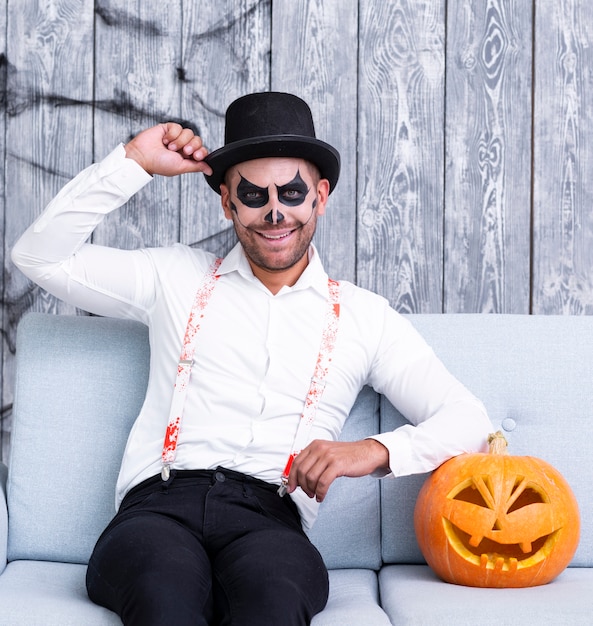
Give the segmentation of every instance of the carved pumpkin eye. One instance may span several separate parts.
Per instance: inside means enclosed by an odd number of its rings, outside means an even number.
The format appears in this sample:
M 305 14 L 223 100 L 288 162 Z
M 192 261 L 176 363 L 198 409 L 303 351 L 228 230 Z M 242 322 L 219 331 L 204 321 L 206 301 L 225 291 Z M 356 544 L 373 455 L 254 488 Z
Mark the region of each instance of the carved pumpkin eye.
M 517 587 L 544 584 L 556 576 L 569 562 L 577 547 L 580 527 L 578 507 L 570 488 L 557 470 L 539 459 L 491 453 L 459 456 L 442 465 L 427 480 L 418 497 L 414 520 L 419 545 L 428 563 L 439 576 L 448 581 L 473 586 Z
M 517 477 L 514 484 L 511 494 L 513 501 L 509 504 L 508 513 L 531 504 L 546 502 L 545 496 L 534 485 L 524 486 L 524 477 Z M 490 508 L 489 504 L 484 498 L 481 491 L 475 487 L 473 479 L 460 485 L 449 494 L 450 498 L 473 504 L 486 508 Z M 485 485 L 492 497 L 493 495 L 493 490 L 489 479 L 490 477 L 486 475 L 481 477 L 480 481 Z

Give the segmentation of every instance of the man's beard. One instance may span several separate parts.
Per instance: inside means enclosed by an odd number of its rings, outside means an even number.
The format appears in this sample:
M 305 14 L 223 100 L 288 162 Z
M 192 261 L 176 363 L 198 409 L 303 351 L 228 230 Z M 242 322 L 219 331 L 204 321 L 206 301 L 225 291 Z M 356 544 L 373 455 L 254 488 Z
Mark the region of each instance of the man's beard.
M 315 232 L 317 218 L 314 206 L 310 217 L 304 222 L 297 221 L 289 227 L 283 224 L 277 228 L 271 228 L 266 224 L 260 224 L 260 227 L 247 226 L 242 223 L 236 211 L 233 211 L 233 222 L 236 234 L 248 259 L 256 266 L 270 272 L 280 272 L 290 269 L 299 262 L 308 251 Z M 265 249 L 265 240 L 260 247 L 256 240 L 262 236 L 258 233 L 272 233 L 287 229 L 291 230 L 291 247 L 284 250 L 280 250 L 276 253 Z

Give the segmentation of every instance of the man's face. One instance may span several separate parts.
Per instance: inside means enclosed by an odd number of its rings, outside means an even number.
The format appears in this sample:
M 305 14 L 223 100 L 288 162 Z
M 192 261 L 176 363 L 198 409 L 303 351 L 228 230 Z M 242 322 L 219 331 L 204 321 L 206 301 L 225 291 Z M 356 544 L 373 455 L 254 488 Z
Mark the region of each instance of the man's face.
M 268 271 L 279 272 L 290 269 L 304 259 L 316 228 L 317 217 L 324 213 L 329 191 L 328 180 L 321 179 L 312 165 L 301 159 L 275 157 L 252 160 L 238 164 L 229 170 L 221 187 L 221 199 L 226 218 L 232 220 L 239 239 L 251 264 Z

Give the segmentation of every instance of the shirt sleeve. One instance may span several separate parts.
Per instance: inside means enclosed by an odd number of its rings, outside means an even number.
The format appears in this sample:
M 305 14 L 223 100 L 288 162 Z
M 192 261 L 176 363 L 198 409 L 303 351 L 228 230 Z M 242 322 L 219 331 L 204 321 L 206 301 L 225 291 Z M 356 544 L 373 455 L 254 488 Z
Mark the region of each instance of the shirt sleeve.
M 391 476 L 400 476 L 431 471 L 450 458 L 466 452 L 486 452 L 488 434 L 492 432 L 492 425 L 482 402 L 451 374 L 410 322 L 388 307 L 385 314 L 385 322 L 379 349 L 375 357 L 371 384 L 378 391 L 383 394 L 410 423 L 388 432 L 372 437 L 384 445 L 389 451 Z
M 92 232 L 100 224 L 107 214 L 119 208 L 153 178 L 133 160 L 125 157 L 125 148 L 121 144 L 102 161 L 87 168 L 66 185 L 50 203 L 39 217 L 25 232 L 12 249 L 11 257 L 16 266 L 29 278 L 57 297 L 75 306 L 100 315 L 124 317 L 143 318 L 143 312 L 150 306 L 154 291 L 151 281 L 152 272 L 150 256 L 140 249 L 134 251 L 114 249 L 86 243 Z

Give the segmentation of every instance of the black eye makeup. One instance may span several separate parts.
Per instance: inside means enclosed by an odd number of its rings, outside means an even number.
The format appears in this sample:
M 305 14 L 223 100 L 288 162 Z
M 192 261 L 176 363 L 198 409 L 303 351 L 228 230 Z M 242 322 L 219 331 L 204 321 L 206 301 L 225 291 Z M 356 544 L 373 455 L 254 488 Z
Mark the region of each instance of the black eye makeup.
M 276 185 L 279 201 L 286 206 L 299 206 L 304 202 L 309 190 L 306 184 L 300 176 L 300 171 L 297 171 L 296 176 L 291 181 L 284 185 L 280 186 Z
M 306 197 L 309 191 L 309 188 L 297 170 L 295 177 L 289 182 L 280 186 L 276 185 L 276 188 L 279 202 L 285 206 L 294 207 L 299 206 L 304 203 Z M 256 209 L 261 208 L 268 204 L 269 200 L 269 190 L 265 187 L 260 187 L 256 185 L 240 175 L 240 181 L 237 186 L 236 192 L 238 200 L 247 207 Z
M 241 203 L 250 208 L 263 208 L 269 201 L 269 193 L 267 188 L 257 186 L 241 176 L 241 179 L 237 186 L 237 197 Z

